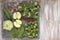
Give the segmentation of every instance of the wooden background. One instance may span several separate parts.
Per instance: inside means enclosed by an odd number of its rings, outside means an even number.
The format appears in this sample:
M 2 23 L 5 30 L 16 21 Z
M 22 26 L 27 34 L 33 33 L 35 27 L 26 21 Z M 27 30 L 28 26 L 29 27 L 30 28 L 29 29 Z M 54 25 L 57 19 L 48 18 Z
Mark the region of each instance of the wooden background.
M 60 40 L 60 0 L 39 0 L 41 6 L 41 9 L 40 9 L 40 22 L 39 23 L 40 23 L 40 36 L 39 36 L 39 40 Z M 1 26 L 0 26 L 0 40 L 20 40 L 20 39 L 9 39 L 7 38 L 7 39 L 3 39 L 1 34 L 3 34 L 1 33 L 2 30 L 1 30 Z M 1 8 L 3 8 L 1 6 L 2 5 L 2 1 L 0 2 L 0 25 L 1 25 L 1 22 L 2 22 L 1 18 L 2 18 Z M 32 39 L 23 39 L 23 40 L 32 40 Z M 13 0 L 13 1 L 17 1 L 17 0 Z M 38 39 L 34 39 L 34 40 L 38 40 Z M 8 1 L 9 1 L 9 0 Z M 22 40 L 22 39 L 21 39 Z

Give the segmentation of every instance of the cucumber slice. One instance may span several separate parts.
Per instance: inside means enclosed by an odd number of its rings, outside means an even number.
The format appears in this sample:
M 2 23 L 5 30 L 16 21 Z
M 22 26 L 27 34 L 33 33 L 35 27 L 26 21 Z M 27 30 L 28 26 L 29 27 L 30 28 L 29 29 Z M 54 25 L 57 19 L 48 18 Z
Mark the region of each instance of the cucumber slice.
M 7 20 L 3 22 L 3 29 L 7 30 L 11 30 L 13 27 L 13 23 L 9 20 Z
M 21 27 L 22 23 L 22 21 L 21 20 L 17 20 L 14 22 L 14 26 L 17 28 Z
M 14 12 L 13 17 L 15 19 L 20 19 L 21 17 L 21 13 L 19 12 Z

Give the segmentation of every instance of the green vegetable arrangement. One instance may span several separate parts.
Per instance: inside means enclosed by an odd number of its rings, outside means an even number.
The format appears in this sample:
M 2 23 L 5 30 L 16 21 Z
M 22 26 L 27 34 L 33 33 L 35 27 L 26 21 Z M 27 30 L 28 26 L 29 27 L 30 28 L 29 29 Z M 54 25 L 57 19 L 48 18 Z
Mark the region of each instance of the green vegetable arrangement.
M 16 3 L 14 4 L 12 3 L 8 5 L 8 9 L 4 7 L 2 10 L 7 19 L 6 19 L 3 21 L 3 29 L 11 32 L 9 33 L 9 37 L 11 37 L 11 38 L 24 38 L 25 36 L 29 38 L 36 38 L 38 36 L 39 29 L 38 29 L 38 23 L 36 19 L 38 19 L 38 12 L 39 12 L 39 8 L 40 8 L 39 3 L 35 1 L 35 2 L 29 1 L 28 3 L 27 1 L 23 1 L 22 3 L 20 3 L 18 5 Z M 24 21 L 27 22 L 24 24 Z M 10 11 L 13 10 L 13 12 Z M 12 13 L 12 15 L 10 13 Z M 25 24 L 27 24 L 25 25 Z M 11 4 L 12 4 L 12 5 Z M 15 6 L 14 6 L 15 5 Z
M 20 28 L 13 28 L 10 33 L 10 37 L 13 38 L 23 38 L 24 36 L 25 31 L 25 27 L 23 26 Z
M 38 24 L 35 20 L 34 22 L 28 22 L 26 27 L 25 30 L 27 31 L 25 31 L 28 37 L 30 38 L 34 38 L 38 36 L 38 26 L 37 28 Z
M 22 14 L 23 17 L 31 17 L 37 19 L 39 17 L 37 16 L 39 11 L 40 7 L 38 3 L 39 2 L 27 2 L 23 1 L 25 2 L 20 3 L 18 7 L 18 9 Z

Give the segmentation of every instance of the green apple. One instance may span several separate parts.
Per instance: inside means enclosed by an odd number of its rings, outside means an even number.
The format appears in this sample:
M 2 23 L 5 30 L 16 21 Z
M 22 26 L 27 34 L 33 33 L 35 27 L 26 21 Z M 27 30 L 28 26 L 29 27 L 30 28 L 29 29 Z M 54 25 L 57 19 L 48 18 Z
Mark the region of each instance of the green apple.
M 21 17 L 21 13 L 19 12 L 14 12 L 13 17 L 15 19 L 20 19 Z
M 22 21 L 21 20 L 18 20 L 14 21 L 14 26 L 17 28 L 21 27 L 22 23 Z
M 9 20 L 5 20 L 7 21 L 3 21 L 3 29 L 7 30 L 11 30 L 13 27 L 13 23 Z

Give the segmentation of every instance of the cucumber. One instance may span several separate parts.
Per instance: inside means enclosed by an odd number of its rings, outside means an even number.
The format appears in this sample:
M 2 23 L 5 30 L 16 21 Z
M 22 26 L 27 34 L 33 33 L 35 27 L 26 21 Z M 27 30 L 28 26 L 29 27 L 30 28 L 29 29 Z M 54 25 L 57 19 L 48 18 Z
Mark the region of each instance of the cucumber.
M 5 15 L 8 20 L 12 20 L 10 13 L 6 8 L 4 8 L 2 9 Z
M 4 21 L 3 22 L 3 29 L 8 30 L 10 31 L 13 27 L 13 25 L 12 21 L 8 20 Z
M 22 21 L 21 20 L 17 20 L 14 22 L 14 26 L 17 28 L 21 27 L 22 23 Z

